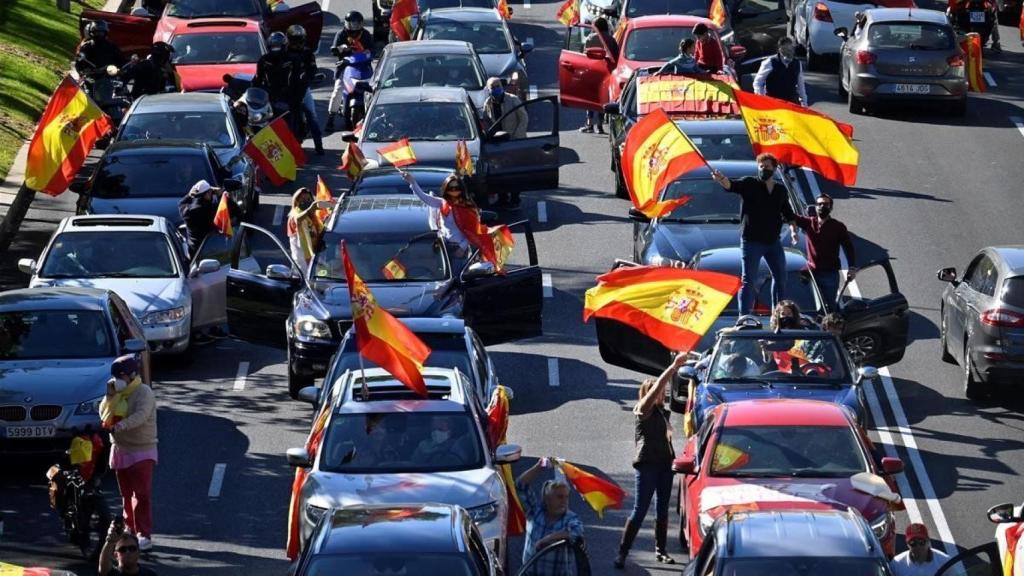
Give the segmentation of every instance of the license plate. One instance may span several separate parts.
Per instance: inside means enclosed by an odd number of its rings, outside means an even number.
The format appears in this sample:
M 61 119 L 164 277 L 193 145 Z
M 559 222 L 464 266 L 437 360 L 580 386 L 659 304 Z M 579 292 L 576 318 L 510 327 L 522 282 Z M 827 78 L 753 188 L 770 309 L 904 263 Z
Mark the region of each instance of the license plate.
M 895 84 L 895 92 L 899 94 L 928 94 L 930 91 L 930 86 L 926 84 Z
M 985 23 L 985 12 L 981 11 L 970 11 L 970 23 Z
M 5 434 L 6 438 L 10 439 L 17 438 L 50 438 L 55 436 L 56 430 L 55 426 L 7 426 Z

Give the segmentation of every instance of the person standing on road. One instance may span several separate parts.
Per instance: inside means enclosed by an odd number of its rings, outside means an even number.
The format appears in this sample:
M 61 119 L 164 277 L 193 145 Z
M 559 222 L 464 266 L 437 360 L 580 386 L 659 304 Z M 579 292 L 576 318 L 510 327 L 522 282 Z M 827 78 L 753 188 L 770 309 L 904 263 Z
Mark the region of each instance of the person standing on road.
M 685 365 L 687 354 L 679 354 L 657 379 L 647 379 L 640 385 L 638 402 L 633 410 L 635 417 L 635 456 L 633 462 L 635 473 L 635 496 L 634 507 L 624 527 L 618 553 L 613 563 L 615 568 L 622 569 L 631 546 L 645 518 L 652 500 L 656 496 L 655 550 L 658 563 L 675 564 L 674 559 L 666 553 L 669 518 L 669 507 L 674 477 L 672 462 L 675 457 L 671 436 L 672 430 L 669 411 L 665 409 L 666 391 L 678 369 Z
M 155 571 L 147 567 L 141 566 L 139 562 L 139 555 L 140 549 L 139 540 L 134 534 L 124 531 L 124 525 L 116 521 L 110 525 L 104 546 L 100 554 L 98 572 L 99 576 L 120 576 L 124 575 L 143 576 L 158 576 Z M 116 566 L 113 564 L 116 558 Z
M 302 103 L 302 112 L 304 116 L 315 146 L 316 155 L 325 155 L 322 140 L 322 135 L 311 90 L 311 86 L 317 73 L 316 53 L 306 45 L 307 37 L 305 29 L 300 25 L 295 24 L 289 27 L 286 34 L 288 39 L 288 50 L 301 64 L 301 83 L 304 88 Z
M 786 261 L 780 235 L 783 222 L 793 222 L 795 217 L 785 187 L 774 180 L 774 174 L 778 167 L 778 159 L 767 152 L 757 156 L 758 176 L 732 180 L 713 168 L 711 177 L 727 191 L 738 194 L 741 198 L 741 287 L 739 293 L 740 317 L 751 313 L 756 295 L 755 285 L 761 260 L 765 260 L 772 278 L 772 306 L 783 300 L 785 291 Z
M 105 69 L 110 65 L 120 67 L 125 64 L 125 57 L 119 48 L 108 39 L 109 26 L 107 22 L 100 20 L 88 24 L 86 28 L 87 39 L 79 45 L 74 66 L 79 75 L 85 77 L 105 73 Z
M 795 246 L 797 239 L 797 228 L 803 229 L 806 237 L 806 252 L 808 259 L 808 266 L 812 272 L 829 309 L 834 310 L 836 306 L 840 281 L 840 265 L 839 251 L 841 246 L 846 256 L 848 266 L 847 281 L 851 281 L 856 277 L 855 254 L 852 239 L 845 224 L 831 217 L 834 201 L 828 194 L 820 194 L 816 200 L 816 214 L 811 217 L 796 215 L 791 227 L 791 237 Z
M 695 56 L 698 65 L 704 69 L 712 73 L 718 73 L 725 67 L 725 60 L 719 39 L 712 34 L 708 26 L 703 23 L 698 23 L 693 29 L 693 35 L 696 41 Z
M 570 488 L 564 479 L 559 478 L 548 480 L 542 485 L 540 501 L 530 486 L 544 468 L 551 466 L 551 458 L 541 458 L 530 468 L 518 477 L 515 484 L 518 494 L 521 498 L 527 520 L 522 562 L 524 566 L 533 557 L 535 553 L 551 542 L 566 538 L 577 544 L 582 539 L 584 530 L 582 522 L 576 514 L 568 509 Z M 541 565 L 536 565 L 535 574 L 555 575 L 565 573 L 556 565 L 548 566 L 546 561 Z M 556 564 L 559 559 L 567 561 L 564 557 L 554 555 L 544 559 Z
M 669 61 L 658 70 L 654 75 L 659 75 L 668 74 L 677 75 L 697 73 L 703 72 L 697 64 L 696 58 L 694 56 L 696 45 L 694 38 L 684 38 L 679 45 L 679 55 Z
M 101 400 L 99 412 L 103 425 L 111 434 L 110 468 L 115 471 L 123 505 L 125 527 L 128 533 L 136 536 L 139 550 L 146 551 L 152 549 L 152 508 L 151 503 L 153 470 L 158 461 L 157 442 L 157 410 L 153 391 L 140 377 L 139 363 L 136 355 L 127 355 L 116 358 L 111 367 L 112 378 L 108 381 L 106 396 Z
M 606 18 L 598 17 L 592 22 L 593 30 L 584 40 L 584 48 L 597 47 L 605 48 L 607 55 L 614 59 L 618 59 L 619 49 L 618 43 L 610 32 L 610 27 Z M 604 113 L 600 111 L 586 110 L 586 124 L 580 128 L 580 132 L 587 133 L 592 133 L 596 130 L 598 134 L 604 134 Z
M 288 39 L 285 32 L 272 32 L 267 40 L 268 52 L 259 58 L 252 86 L 266 89 L 277 114 L 283 104 L 288 106 L 287 125 L 299 141 L 299 125 L 305 86 L 302 81 L 303 62 L 288 50 Z
M 948 555 L 930 547 L 930 540 L 927 528 L 923 523 L 912 523 L 905 529 L 905 538 L 909 548 L 892 559 L 890 566 L 894 576 L 934 576 L 939 568 L 949 560 Z
M 762 61 L 760 68 L 753 79 L 753 87 L 756 94 L 768 96 L 788 101 L 803 106 L 809 106 L 801 62 L 795 58 L 795 48 L 793 40 L 788 37 L 783 37 L 778 42 L 777 54 Z

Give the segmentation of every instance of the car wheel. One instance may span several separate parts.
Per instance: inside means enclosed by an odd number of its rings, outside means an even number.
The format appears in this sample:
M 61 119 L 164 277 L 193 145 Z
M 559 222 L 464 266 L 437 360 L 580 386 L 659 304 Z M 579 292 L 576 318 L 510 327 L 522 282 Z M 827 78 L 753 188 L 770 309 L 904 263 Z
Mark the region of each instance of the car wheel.
M 840 98 L 847 98 L 848 96 L 847 92 L 843 84 L 843 79 L 842 66 L 840 66 L 840 70 L 837 76 L 837 92 Z
M 848 91 L 848 102 L 849 112 L 856 114 L 862 114 L 864 111 L 864 106 L 863 101 L 859 98 L 855 97 L 852 91 Z M 852 89 L 852 80 L 850 88 Z
M 859 332 L 844 338 L 844 343 L 853 360 L 857 365 L 861 365 L 865 359 L 876 355 L 880 349 L 881 343 L 881 339 L 879 335 L 870 331 Z
M 294 400 L 298 400 L 298 392 L 303 388 L 315 385 L 313 376 L 297 374 L 292 369 L 290 361 L 288 364 L 288 389 L 290 397 Z
M 965 346 L 963 366 L 964 366 L 964 393 L 967 398 L 971 400 L 978 400 L 986 396 L 987 392 L 985 384 L 976 376 L 974 367 L 971 359 L 969 346 Z
M 944 362 L 954 364 L 957 362 L 950 352 L 949 354 L 947 336 L 947 323 L 943 308 L 940 308 L 940 341 L 941 357 Z

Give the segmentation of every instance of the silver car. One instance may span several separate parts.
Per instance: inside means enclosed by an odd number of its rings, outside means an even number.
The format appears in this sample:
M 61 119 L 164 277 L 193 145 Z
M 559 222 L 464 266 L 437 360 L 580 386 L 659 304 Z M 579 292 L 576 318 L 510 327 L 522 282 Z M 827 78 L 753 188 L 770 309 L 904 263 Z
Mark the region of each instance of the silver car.
M 948 103 L 953 114 L 960 116 L 966 113 L 968 87 L 965 72 L 966 60 L 956 40 L 956 35 L 943 12 L 931 10 L 896 8 L 870 9 L 857 14 L 852 32 L 839 26 L 834 33 L 844 40 L 840 53 L 838 84 L 839 96 L 848 98 L 851 113 L 859 113 L 882 101 L 933 100 Z
M 310 468 L 299 499 L 302 542 L 307 540 L 322 515 L 330 508 L 360 505 L 435 502 L 460 505 L 469 511 L 488 547 L 503 561 L 506 554 L 507 491 L 498 466 L 516 461 L 520 455 L 520 447 L 508 444 L 489 449 L 483 422 L 487 417 L 476 408 L 468 379 L 455 369 L 427 368 L 423 371 L 429 397 L 422 399 L 382 369 L 345 372 L 333 387 L 323 437 L 312 460 L 305 447 L 287 450 L 290 465 Z M 300 398 L 317 404 L 319 391 L 312 387 L 301 390 Z
M 480 58 L 472 45 L 465 41 L 447 40 L 419 40 L 387 44 L 370 82 L 376 90 L 395 88 L 444 87 L 462 88 L 468 93 L 476 108 L 482 111 L 487 95 L 485 84 L 487 78 Z
M 182 353 L 189 347 L 191 330 L 226 323 L 225 290 L 226 268 L 222 270 L 217 259 L 198 259 L 188 263 L 181 237 L 165 218 L 157 216 L 127 215 L 70 216 L 62 221 L 38 260 L 22 259 L 17 263 L 21 271 L 32 276 L 28 287 L 85 287 L 111 290 L 124 300 L 143 327 L 146 340 L 155 353 Z M 198 257 L 205 255 L 201 246 Z

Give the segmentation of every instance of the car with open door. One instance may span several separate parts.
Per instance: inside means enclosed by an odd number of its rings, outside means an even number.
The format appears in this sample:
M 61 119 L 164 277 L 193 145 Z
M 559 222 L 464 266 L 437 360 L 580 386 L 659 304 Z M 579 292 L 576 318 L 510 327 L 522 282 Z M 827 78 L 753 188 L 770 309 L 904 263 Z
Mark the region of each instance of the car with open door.
M 310 2 L 294 6 L 280 3 L 283 8 L 272 9 L 265 0 L 169 0 L 160 14 L 126 14 L 96 10 L 83 10 L 80 16 L 79 28 L 83 38 L 86 24 L 92 21 L 106 21 L 109 26 L 108 38 L 127 55 L 136 54 L 144 56 L 155 41 L 169 42 L 176 29 L 190 20 L 209 18 L 251 19 L 259 22 L 264 36 L 275 31 L 283 32 L 290 26 L 295 24 L 302 25 L 306 29 L 308 46 L 318 46 L 323 27 L 323 13 L 319 2 Z
M 988 519 L 996 525 L 995 540 L 967 550 L 951 558 L 935 572 L 936 576 L 1024 576 L 1024 563 L 1019 559 L 1024 558 L 1024 538 L 1020 537 L 1024 527 L 1024 506 L 1015 506 L 1011 502 L 991 507 L 987 512 Z M 1011 558 L 1012 572 L 1007 574 L 1004 570 Z

